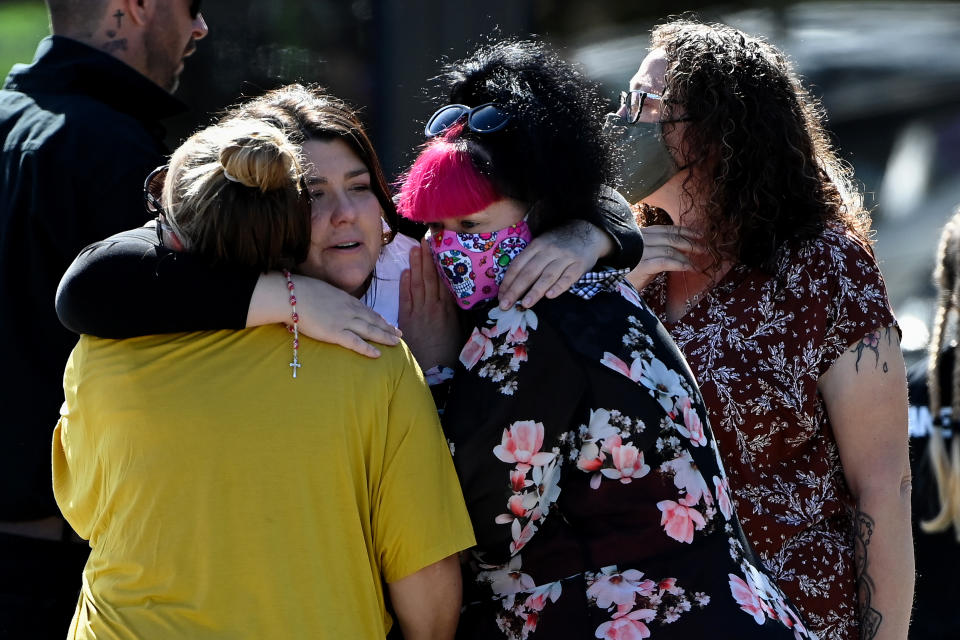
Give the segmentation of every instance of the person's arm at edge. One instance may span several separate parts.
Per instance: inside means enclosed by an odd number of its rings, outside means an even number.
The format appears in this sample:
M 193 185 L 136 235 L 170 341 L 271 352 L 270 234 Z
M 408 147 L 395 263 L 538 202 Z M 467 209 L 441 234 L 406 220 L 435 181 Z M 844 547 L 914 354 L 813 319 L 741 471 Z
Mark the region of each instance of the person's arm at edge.
M 609 250 L 599 257 L 603 264 L 615 268 L 633 268 L 641 260 L 644 250 L 644 239 L 630 204 L 617 190 L 604 186 L 601 190 L 595 220 L 587 219 L 605 232 L 612 244 Z
M 914 585 L 914 562 L 910 513 L 911 480 L 908 451 L 906 374 L 896 327 L 888 327 L 869 334 L 854 344 L 832 364 L 819 383 L 836 439 L 847 483 L 856 502 L 854 556 L 861 640 L 902 639 L 907 637 Z
M 218 269 L 197 256 L 170 251 L 156 245 L 156 231 L 151 227 L 142 227 L 119 233 L 85 248 L 65 273 L 57 293 L 56 308 L 61 321 L 69 330 L 110 338 L 125 338 L 156 333 L 242 328 L 290 321 L 289 293 L 285 279 L 280 273 L 261 274 L 251 269 Z M 301 276 L 294 276 L 297 283 L 298 307 L 303 333 L 316 339 L 341 345 L 368 357 L 377 357 L 380 352 L 365 339 L 391 345 L 399 341 L 398 333 L 378 315 L 357 299 L 324 282 Z
M 462 587 L 458 556 L 454 554 L 421 569 L 410 575 L 388 584 L 391 600 L 405 640 L 440 640 L 453 638 L 457 626 L 462 598 Z
M 259 275 L 253 270 L 224 270 L 212 268 L 196 256 L 170 251 L 156 245 L 156 231 L 151 227 L 142 227 L 119 233 L 86 247 L 65 272 L 57 292 L 56 309 L 62 324 L 72 331 L 107 338 L 125 338 L 149 334 L 216 329 L 239 329 L 246 327 L 248 306 Z

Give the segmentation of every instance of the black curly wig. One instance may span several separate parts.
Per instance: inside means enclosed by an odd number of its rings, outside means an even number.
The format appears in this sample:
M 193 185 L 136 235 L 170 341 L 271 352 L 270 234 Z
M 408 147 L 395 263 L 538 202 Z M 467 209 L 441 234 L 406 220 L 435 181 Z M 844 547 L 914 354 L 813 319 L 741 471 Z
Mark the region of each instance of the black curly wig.
M 841 224 L 869 243 L 870 222 L 859 191 L 852 184 L 852 169 L 837 158 L 823 127 L 823 112 L 801 83 L 784 54 L 769 43 L 725 25 L 699 23 L 681 18 L 659 26 L 652 31 L 651 50 L 664 49 L 667 61 L 664 96 L 665 119 L 680 109 L 690 118 L 678 150 L 694 168 L 684 185 L 689 207 L 697 207 L 706 213 L 706 241 L 716 264 L 729 258 L 772 273 L 779 248 L 788 242 L 815 238 L 831 221 Z M 643 204 L 639 206 L 640 225 L 665 222 L 663 212 Z M 697 199 L 688 185 L 703 175 L 708 183 Z
M 603 131 L 601 115 L 607 106 L 594 83 L 590 82 L 579 69 L 564 60 L 544 43 L 533 41 L 505 40 L 481 47 L 469 57 L 446 65 L 436 80 L 445 94 L 436 104 L 457 103 L 472 107 L 489 102 L 495 103 L 512 116 L 508 125 L 500 131 L 482 134 L 465 129 L 461 135 L 480 143 L 490 159 L 481 170 L 487 172 L 499 194 L 535 205 L 529 218 L 535 234 L 553 228 L 595 209 L 599 188 L 611 179 L 613 164 L 612 146 Z

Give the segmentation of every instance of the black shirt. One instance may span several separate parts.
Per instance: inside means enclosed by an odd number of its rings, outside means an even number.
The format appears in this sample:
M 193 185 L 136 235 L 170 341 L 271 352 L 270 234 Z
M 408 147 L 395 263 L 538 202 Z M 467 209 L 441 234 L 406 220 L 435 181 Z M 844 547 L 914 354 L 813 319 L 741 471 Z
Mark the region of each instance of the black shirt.
M 50 440 L 63 399 L 62 378 L 64 365 L 77 337 L 58 322 L 54 309 L 54 297 L 60 277 L 81 248 L 98 239 L 142 223 L 147 218 L 142 199 L 142 182 L 149 171 L 163 162 L 166 151 L 160 119 L 184 111 L 184 105 L 136 70 L 107 54 L 68 38 L 53 36 L 42 40 L 31 65 L 15 65 L 0 92 L 0 289 L 0 357 L 5 377 L 0 392 L 3 409 L 0 455 L 0 520 L 38 519 L 58 513 L 51 491 Z M 118 286 L 112 293 L 121 298 L 125 292 Z

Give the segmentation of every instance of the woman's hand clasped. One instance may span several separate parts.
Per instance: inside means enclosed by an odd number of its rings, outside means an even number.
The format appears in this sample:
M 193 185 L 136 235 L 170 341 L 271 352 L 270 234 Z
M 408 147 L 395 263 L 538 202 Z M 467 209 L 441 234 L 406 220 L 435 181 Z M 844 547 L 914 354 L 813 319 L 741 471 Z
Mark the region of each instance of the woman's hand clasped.
M 400 281 L 399 312 L 399 323 L 405 341 L 422 369 L 426 371 L 434 366 L 449 366 L 456 361 L 458 347 L 459 329 L 454 300 L 447 288 L 440 281 L 440 277 L 432 259 L 428 245 L 424 239 L 419 247 L 413 247 L 410 252 L 410 268 L 402 273 Z

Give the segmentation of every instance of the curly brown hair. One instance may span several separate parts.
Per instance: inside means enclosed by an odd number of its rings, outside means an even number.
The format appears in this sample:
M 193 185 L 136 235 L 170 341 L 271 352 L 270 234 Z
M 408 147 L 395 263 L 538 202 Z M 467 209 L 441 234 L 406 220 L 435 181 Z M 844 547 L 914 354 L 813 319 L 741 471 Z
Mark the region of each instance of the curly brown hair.
M 706 221 L 705 238 L 716 267 L 723 260 L 732 259 L 770 273 L 774 272 L 777 252 L 788 241 L 812 239 L 830 223 L 838 222 L 869 244 L 870 222 L 860 191 L 853 185 L 851 168 L 837 157 L 824 129 L 822 108 L 804 88 L 785 55 L 771 44 L 723 24 L 708 24 L 681 19 L 657 26 L 652 32 L 651 50 L 664 49 L 667 63 L 663 96 L 665 121 L 679 108 L 689 119 L 679 150 L 692 170 L 682 186 L 690 207 L 703 208 Z M 640 204 L 637 215 L 641 225 L 665 222 L 665 212 Z M 690 186 L 699 175 L 709 182 L 696 199 Z

